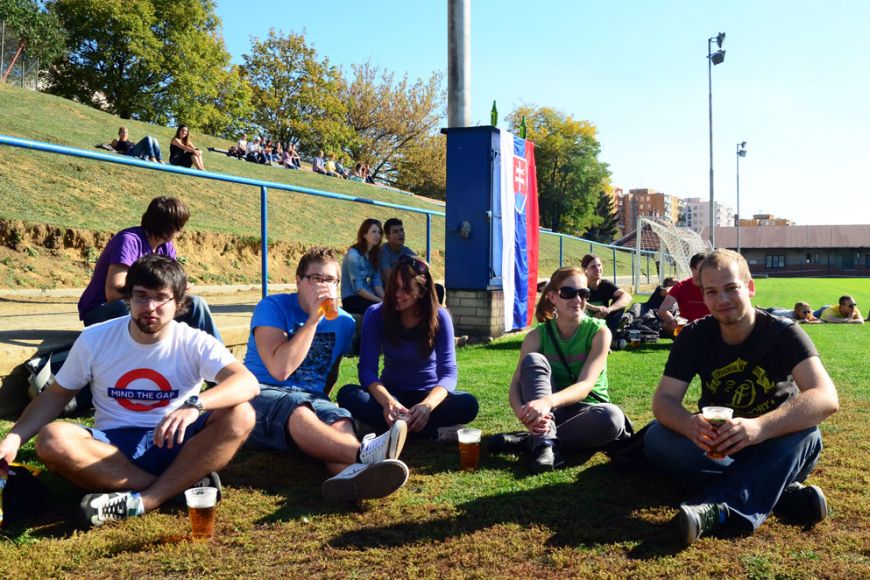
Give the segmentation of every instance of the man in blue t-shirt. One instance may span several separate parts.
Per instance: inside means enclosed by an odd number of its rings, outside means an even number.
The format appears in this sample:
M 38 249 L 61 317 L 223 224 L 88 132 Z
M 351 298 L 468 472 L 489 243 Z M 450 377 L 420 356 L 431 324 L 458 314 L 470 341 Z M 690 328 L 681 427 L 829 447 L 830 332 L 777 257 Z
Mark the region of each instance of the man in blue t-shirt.
M 256 307 L 251 322 L 251 332 L 244 363 L 260 382 L 260 394 L 252 401 L 256 414 L 256 426 L 249 439 L 251 446 L 286 451 L 296 449 L 311 457 L 322 461 L 333 476 L 323 483 L 322 490 L 327 500 L 346 501 L 385 497 L 403 486 L 408 477 L 408 468 L 399 458 L 407 433 L 405 421 L 396 421 L 390 430 L 379 436 L 367 434 L 360 443 L 355 433 L 351 414 L 331 401 L 327 395 L 337 379 L 341 356 L 350 354 L 355 325 L 352 316 L 336 307 L 337 315 L 328 319 L 324 316 L 326 300 L 336 301 L 336 288 L 340 281 L 338 257 L 330 248 L 314 247 L 302 256 L 296 272 L 297 293 L 265 297 Z

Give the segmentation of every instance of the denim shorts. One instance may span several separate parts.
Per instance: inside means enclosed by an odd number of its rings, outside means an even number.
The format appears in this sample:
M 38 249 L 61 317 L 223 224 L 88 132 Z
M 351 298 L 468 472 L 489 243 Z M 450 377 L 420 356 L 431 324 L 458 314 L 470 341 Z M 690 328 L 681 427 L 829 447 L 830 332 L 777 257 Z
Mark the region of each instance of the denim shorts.
M 82 426 L 90 432 L 95 440 L 114 446 L 137 467 L 153 475 L 158 476 L 164 472 L 175 460 L 183 447 L 191 438 L 204 428 L 210 413 L 206 413 L 201 416 L 185 430 L 184 440 L 181 445 L 175 444 L 172 448 L 155 446 L 154 437 L 155 428 L 136 427 L 109 429 L 104 431 L 89 427 Z
M 333 402 L 324 393 L 316 393 L 293 387 L 282 387 L 260 384 L 260 394 L 251 401 L 256 414 L 256 424 L 246 444 L 253 449 L 272 449 L 286 452 L 297 448 L 287 429 L 287 423 L 291 415 L 299 405 L 306 405 L 312 409 L 320 420 L 328 426 L 342 419 L 352 419 L 351 413 Z

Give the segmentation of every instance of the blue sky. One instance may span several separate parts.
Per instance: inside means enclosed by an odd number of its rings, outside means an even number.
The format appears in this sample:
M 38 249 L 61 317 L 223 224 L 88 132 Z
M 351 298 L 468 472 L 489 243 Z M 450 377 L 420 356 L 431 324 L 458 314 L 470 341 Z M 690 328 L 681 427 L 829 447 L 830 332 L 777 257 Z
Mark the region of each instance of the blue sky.
M 474 124 L 488 123 L 493 98 L 502 117 L 515 106 L 524 103 L 555 107 L 598 126 L 602 160 L 610 165 L 613 185 L 625 189 L 646 187 L 682 197 L 708 197 L 707 38 L 725 31 L 726 62 L 713 68 L 714 171 L 716 200 L 735 207 L 735 144 L 747 140 L 748 154 L 740 163 L 742 215 L 762 212 L 792 219 L 801 225 L 867 223 L 870 192 L 870 63 L 866 58 L 870 2 L 833 0 L 826 2 L 754 0 L 685 1 L 619 0 L 590 2 L 583 0 L 472 0 L 472 117 Z M 217 3 L 227 47 L 237 63 L 250 48 L 250 36 L 264 37 L 270 28 L 303 33 L 320 55 L 345 68 L 366 60 L 412 78 L 427 77 L 435 70 L 446 71 L 446 0 L 393 0 L 294 2 L 221 0 Z

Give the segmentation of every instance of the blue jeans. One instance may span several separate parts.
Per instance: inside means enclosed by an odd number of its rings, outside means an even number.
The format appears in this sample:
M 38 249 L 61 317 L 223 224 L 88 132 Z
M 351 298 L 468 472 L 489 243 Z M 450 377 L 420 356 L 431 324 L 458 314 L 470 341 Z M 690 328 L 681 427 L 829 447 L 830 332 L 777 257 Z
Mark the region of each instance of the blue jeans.
M 702 485 L 703 489 L 699 497 L 686 503 L 726 503 L 732 520 L 748 525 L 752 529 L 758 528 L 773 510 L 785 488 L 793 482 L 803 482 L 814 468 L 822 449 L 821 435 L 817 426 L 748 446 L 734 455 L 721 460 L 710 459 L 690 440 L 654 421 L 647 431 L 644 440 L 644 452 L 653 465 L 675 477 Z
M 414 438 L 435 438 L 439 427 L 470 423 L 477 415 L 479 407 L 477 399 L 468 392 L 455 391 L 447 396 L 432 412 L 428 423 L 421 431 L 408 434 Z M 387 426 L 380 403 L 365 389 L 358 385 L 347 384 L 338 392 L 337 401 L 340 406 L 350 411 L 353 417 L 362 421 L 379 432 L 387 431 Z M 389 392 L 407 409 L 423 401 L 430 391 L 426 390 L 412 391 L 394 389 Z
M 192 327 L 203 331 L 215 337 L 218 341 L 223 342 L 220 333 L 215 324 L 207 302 L 199 296 L 189 296 L 190 304 L 187 312 L 175 319 Z M 123 300 L 116 300 L 105 303 L 83 315 L 82 320 L 85 327 L 98 323 L 128 315 L 129 309 L 127 302 Z
M 127 151 L 126 155 L 136 157 L 142 159 L 149 159 L 153 158 L 158 161 L 162 161 L 160 146 L 156 139 L 150 136 L 146 136 L 133 147 Z

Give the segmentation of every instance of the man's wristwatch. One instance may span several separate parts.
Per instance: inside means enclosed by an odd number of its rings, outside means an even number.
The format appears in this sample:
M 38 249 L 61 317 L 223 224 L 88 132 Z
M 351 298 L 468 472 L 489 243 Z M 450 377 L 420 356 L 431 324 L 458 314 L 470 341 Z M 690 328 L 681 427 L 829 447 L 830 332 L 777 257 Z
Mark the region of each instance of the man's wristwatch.
M 184 401 L 183 406 L 195 408 L 201 416 L 205 411 L 205 410 L 199 396 L 193 395 Z

